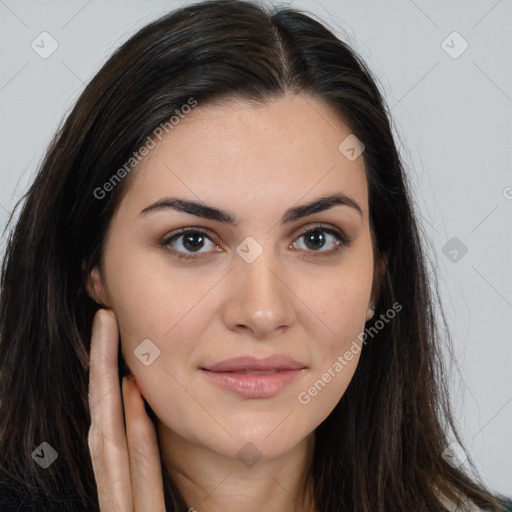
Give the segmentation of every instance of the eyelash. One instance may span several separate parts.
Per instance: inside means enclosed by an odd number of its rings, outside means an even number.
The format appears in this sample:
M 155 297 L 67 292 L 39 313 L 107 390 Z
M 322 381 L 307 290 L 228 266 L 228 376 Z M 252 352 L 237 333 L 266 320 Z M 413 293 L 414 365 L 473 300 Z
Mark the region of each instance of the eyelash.
M 331 257 L 338 253 L 340 247 L 347 247 L 351 244 L 352 240 L 347 239 L 342 233 L 323 224 L 316 224 L 318 225 L 309 226 L 297 234 L 297 240 L 309 233 L 320 231 L 334 236 L 336 240 L 339 244 L 335 248 L 328 251 L 305 251 L 308 253 L 313 253 L 317 257 Z M 205 253 L 184 253 L 169 248 L 170 243 L 179 238 L 190 233 L 198 234 L 206 237 L 214 243 L 210 236 L 208 231 L 200 228 L 185 228 L 162 239 L 159 243 L 159 247 L 168 248 L 171 253 L 178 258 L 189 259 L 200 257 L 199 255 Z

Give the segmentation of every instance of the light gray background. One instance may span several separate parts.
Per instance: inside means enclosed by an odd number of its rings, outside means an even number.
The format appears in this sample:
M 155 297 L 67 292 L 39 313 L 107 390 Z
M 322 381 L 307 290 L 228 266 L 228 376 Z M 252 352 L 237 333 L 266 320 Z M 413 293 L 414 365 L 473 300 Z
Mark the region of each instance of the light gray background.
M 431 239 L 446 310 L 463 379 L 454 375 L 453 400 L 461 430 L 483 478 L 492 489 L 512 494 L 512 283 L 510 265 L 512 258 L 512 0 L 451 1 L 403 0 L 384 1 L 310 0 L 288 3 L 316 14 L 358 51 L 378 77 L 396 123 L 396 132 L 427 234 Z M 0 0 L 0 134 L 2 158 L 0 168 L 0 226 L 4 225 L 8 212 L 26 189 L 55 130 L 84 87 L 116 47 L 148 21 L 187 2 L 155 0 L 131 0 L 47 2 Z M 58 42 L 59 48 L 47 60 L 40 57 L 30 45 L 45 30 Z M 463 54 L 453 58 L 463 47 L 465 40 L 469 46 Z M 454 236 L 460 241 L 451 242 L 443 254 L 443 248 Z M 469 250 L 461 258 L 460 243 Z M 456 30 L 464 40 L 451 35 Z

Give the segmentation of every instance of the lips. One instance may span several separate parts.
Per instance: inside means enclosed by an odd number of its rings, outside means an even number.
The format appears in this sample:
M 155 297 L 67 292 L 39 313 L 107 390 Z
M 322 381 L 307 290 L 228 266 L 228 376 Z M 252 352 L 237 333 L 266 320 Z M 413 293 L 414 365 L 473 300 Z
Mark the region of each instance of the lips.
M 275 355 L 263 359 L 259 359 L 251 356 L 244 356 L 223 361 L 207 367 L 200 368 L 201 372 L 212 382 L 230 392 L 244 398 L 257 399 L 273 397 L 284 389 L 300 376 L 303 370 L 308 369 L 301 363 L 282 355 Z

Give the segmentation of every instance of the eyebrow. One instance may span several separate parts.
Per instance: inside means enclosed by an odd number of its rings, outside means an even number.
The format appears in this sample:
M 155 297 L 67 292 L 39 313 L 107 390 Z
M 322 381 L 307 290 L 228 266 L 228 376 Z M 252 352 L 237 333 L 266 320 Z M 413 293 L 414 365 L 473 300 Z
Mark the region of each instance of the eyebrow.
M 231 212 L 188 199 L 171 197 L 161 199 L 145 208 L 140 212 L 139 216 L 169 208 L 178 211 L 194 215 L 202 218 L 219 221 L 233 225 L 238 224 L 239 219 Z M 362 219 L 362 210 L 356 201 L 350 197 L 342 193 L 334 193 L 334 194 L 323 196 L 308 203 L 288 209 L 283 215 L 280 222 L 282 224 L 289 223 L 316 213 L 328 210 L 335 206 L 340 205 L 347 206 L 357 211 Z

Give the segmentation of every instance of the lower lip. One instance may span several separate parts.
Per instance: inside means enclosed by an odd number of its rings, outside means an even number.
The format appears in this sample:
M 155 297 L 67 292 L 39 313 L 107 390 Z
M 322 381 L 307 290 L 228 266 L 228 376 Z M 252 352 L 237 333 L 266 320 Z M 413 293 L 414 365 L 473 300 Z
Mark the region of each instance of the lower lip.
M 228 390 L 246 398 L 269 398 L 274 396 L 284 389 L 299 376 L 302 371 L 293 369 L 287 370 L 282 370 L 272 374 L 238 374 L 230 372 L 217 372 L 201 369 L 202 373 L 215 382 Z

